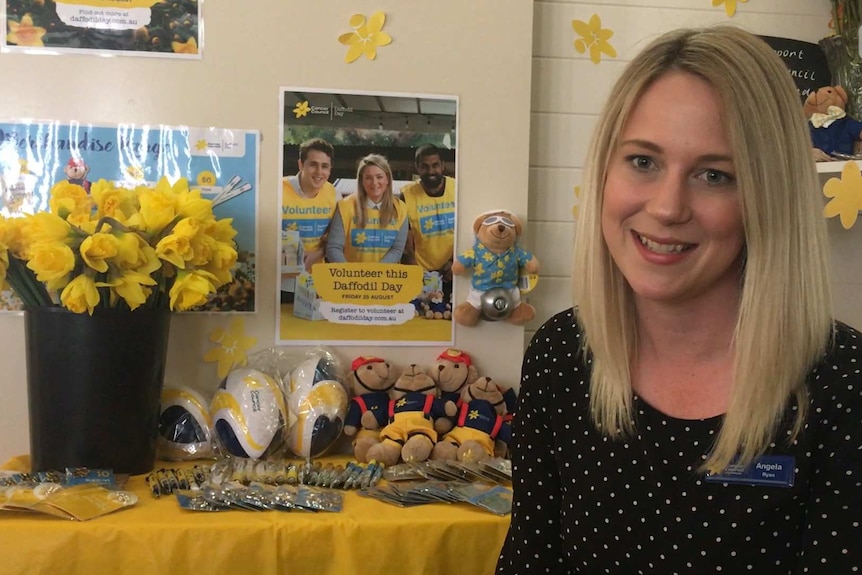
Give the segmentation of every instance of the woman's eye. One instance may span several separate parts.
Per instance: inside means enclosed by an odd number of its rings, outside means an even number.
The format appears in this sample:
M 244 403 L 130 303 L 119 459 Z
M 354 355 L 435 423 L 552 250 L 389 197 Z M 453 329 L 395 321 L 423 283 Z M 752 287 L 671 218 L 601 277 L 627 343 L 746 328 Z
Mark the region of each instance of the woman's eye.
M 639 170 L 647 170 L 653 168 L 653 161 L 650 157 L 646 156 L 638 155 L 627 157 L 628 162 L 635 168 Z
M 708 184 L 717 186 L 730 185 L 735 182 L 735 178 L 732 176 L 720 170 L 708 169 L 703 171 L 700 177 Z

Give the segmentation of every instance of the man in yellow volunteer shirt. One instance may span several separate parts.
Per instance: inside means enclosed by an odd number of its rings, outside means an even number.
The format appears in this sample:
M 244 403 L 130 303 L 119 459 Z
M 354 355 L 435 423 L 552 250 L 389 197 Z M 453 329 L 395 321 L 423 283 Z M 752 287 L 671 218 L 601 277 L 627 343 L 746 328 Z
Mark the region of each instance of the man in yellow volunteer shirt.
M 439 149 L 431 144 L 425 144 L 416 149 L 414 164 L 419 180 L 402 187 L 401 192 L 407 207 L 409 226 L 405 263 L 420 265 L 425 271 L 438 271 L 443 281 L 443 290 L 446 303 L 451 301 L 452 281 L 451 267 L 454 254 L 455 220 L 455 178 L 444 175 L 445 165 Z
M 334 148 L 330 143 L 320 138 L 313 138 L 299 145 L 298 173 L 292 176 L 284 177 L 282 181 L 282 231 L 292 230 L 298 231 L 303 250 L 302 264 L 305 270 L 310 272 L 313 264 L 323 261 L 325 236 L 337 203 L 337 193 L 334 187 L 328 180 L 331 173 L 334 155 Z M 295 274 L 282 274 L 281 289 L 281 303 L 291 303 L 295 289 Z

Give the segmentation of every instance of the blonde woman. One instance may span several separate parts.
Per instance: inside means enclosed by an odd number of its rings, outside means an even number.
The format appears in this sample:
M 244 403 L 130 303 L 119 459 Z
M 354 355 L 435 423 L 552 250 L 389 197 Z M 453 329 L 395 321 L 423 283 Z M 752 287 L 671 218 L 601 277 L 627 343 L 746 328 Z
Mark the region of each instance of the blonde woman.
M 391 169 L 385 157 L 371 153 L 360 160 L 357 173 L 357 192 L 339 201 L 331 225 L 326 254 L 328 262 L 363 262 L 400 263 L 406 242 L 408 231 L 406 209 L 402 201 L 394 196 Z
M 862 568 L 861 540 L 862 482 L 862 339 L 857 331 L 831 318 L 827 241 L 810 141 L 794 82 L 778 56 L 757 37 L 729 26 L 671 32 L 658 38 L 627 66 L 607 100 L 586 161 L 584 203 L 577 226 L 574 262 L 574 308 L 551 318 L 536 334 L 525 355 L 513 450 L 515 500 L 509 534 L 498 564 L 498 573 L 754 573 L 763 574 L 852 573 Z

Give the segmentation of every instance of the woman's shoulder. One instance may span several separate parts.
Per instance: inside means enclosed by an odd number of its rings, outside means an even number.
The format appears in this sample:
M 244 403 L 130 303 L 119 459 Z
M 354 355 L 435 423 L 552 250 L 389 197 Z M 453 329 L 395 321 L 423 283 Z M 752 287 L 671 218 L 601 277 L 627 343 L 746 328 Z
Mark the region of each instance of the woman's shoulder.
M 828 350 L 813 371 L 810 385 L 815 403 L 841 405 L 849 401 L 862 408 L 862 334 L 855 328 L 836 320 L 833 325 L 833 334 Z
M 547 320 L 543 324 L 535 333 L 531 340 L 525 355 L 526 360 L 534 359 L 538 361 L 550 358 L 555 362 L 562 358 L 581 358 L 582 338 L 580 326 L 578 325 L 575 311 L 571 307 L 554 315 Z

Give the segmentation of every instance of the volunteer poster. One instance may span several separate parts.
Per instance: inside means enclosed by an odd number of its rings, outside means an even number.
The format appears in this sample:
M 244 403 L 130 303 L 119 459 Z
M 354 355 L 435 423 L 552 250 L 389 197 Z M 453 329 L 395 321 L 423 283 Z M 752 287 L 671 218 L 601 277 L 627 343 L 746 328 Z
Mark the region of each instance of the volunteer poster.
M 453 258 L 457 211 L 456 168 L 457 118 L 458 100 L 452 96 L 397 93 L 351 92 L 289 87 L 280 90 L 281 123 L 278 230 L 277 342 L 282 345 L 328 343 L 347 345 L 447 345 L 453 342 L 451 262 Z
M 1 45 L 4 51 L 35 51 L 84 53 L 88 52 L 115 55 L 155 56 L 185 59 L 200 59 L 203 42 L 200 0 L 5 0 L 5 33 Z
M 104 178 L 118 186 L 132 189 L 140 185 L 155 185 L 163 175 L 172 183 L 183 177 L 206 198 L 211 200 L 216 218 L 231 218 L 239 258 L 233 271 L 234 281 L 224 286 L 196 311 L 255 312 L 255 272 L 259 134 L 255 131 L 225 129 L 121 124 L 108 126 L 48 121 L 0 122 L 0 215 L 10 218 L 48 209 L 51 186 L 65 179 L 89 189 L 93 182 Z M 21 303 L 9 291 L 0 295 L 0 310 L 21 309 Z

